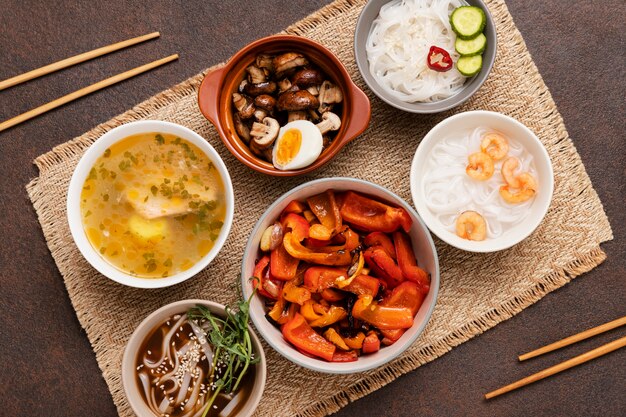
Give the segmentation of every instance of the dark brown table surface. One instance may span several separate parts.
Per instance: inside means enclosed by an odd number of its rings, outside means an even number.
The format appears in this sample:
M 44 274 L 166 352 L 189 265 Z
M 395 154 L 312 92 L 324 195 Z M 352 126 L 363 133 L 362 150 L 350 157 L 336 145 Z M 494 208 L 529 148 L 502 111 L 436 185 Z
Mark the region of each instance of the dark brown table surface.
M 84 51 L 157 30 L 163 34 L 160 39 L 0 92 L 0 121 L 99 80 L 172 53 L 181 53 L 180 61 L 92 95 L 0 134 L 0 332 L 0 416 L 112 416 L 116 411 L 88 341 L 76 317 L 62 279 L 49 252 L 24 187 L 38 173 L 31 161 L 37 156 L 213 64 L 226 59 L 249 41 L 278 31 L 326 4 L 328 0 L 221 1 L 135 2 L 111 0 L 101 2 L 0 0 L 0 80 Z M 626 4 L 623 0 L 593 2 L 582 0 L 568 2 L 508 0 L 509 8 L 556 102 L 613 226 L 615 240 L 602 245 L 608 256 L 604 264 L 553 293 L 506 322 L 340 411 L 337 416 L 458 416 L 462 415 L 553 416 L 626 416 L 626 348 L 488 403 L 481 398 L 483 393 L 626 334 L 626 329 L 620 329 L 524 364 L 517 363 L 515 355 L 626 314 L 626 156 L 624 96 L 626 91 L 624 19 Z

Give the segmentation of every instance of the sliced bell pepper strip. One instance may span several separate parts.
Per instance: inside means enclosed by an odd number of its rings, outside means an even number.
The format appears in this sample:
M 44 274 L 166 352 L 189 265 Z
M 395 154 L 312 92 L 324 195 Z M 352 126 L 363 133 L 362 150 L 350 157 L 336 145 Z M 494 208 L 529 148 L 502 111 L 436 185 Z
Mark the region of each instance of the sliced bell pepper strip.
M 424 295 L 418 285 L 410 281 L 403 281 L 400 285 L 393 289 L 393 291 L 381 301 L 380 305 L 394 307 L 404 307 L 409 308 L 414 316 L 416 315 L 424 300 Z M 394 343 L 405 333 L 405 329 L 390 329 L 388 330 L 380 330 L 383 337 L 382 343 L 386 345 L 390 345 Z
M 298 214 L 293 213 L 289 213 L 281 219 L 281 223 L 285 232 L 291 229 L 292 235 L 296 238 L 301 242 L 302 241 L 309 236 L 309 231 L 310 227 L 309 224 L 304 217 Z
M 298 267 L 299 260 L 291 256 L 286 250 L 283 244 L 280 244 L 277 248 L 271 251 L 270 256 L 270 272 L 272 276 L 279 280 L 286 281 L 293 279 L 296 275 Z
M 282 214 L 285 215 L 290 213 L 294 213 L 298 214 L 303 213 L 306 209 L 307 208 L 305 204 L 301 202 L 296 200 L 293 200 L 283 209 Z
M 306 320 L 310 322 L 323 317 L 324 313 L 319 313 L 314 310 L 313 306 L 316 304 L 314 300 L 311 299 L 304 302 L 300 308 L 300 312 Z
M 374 271 L 375 275 L 384 280 L 385 280 L 389 288 L 393 288 L 399 284 L 404 280 L 404 277 L 401 270 L 395 262 L 381 246 L 375 246 L 367 249 L 364 253 L 365 261 L 369 268 Z
M 351 350 L 346 352 L 338 350 L 336 350 L 333 356 L 332 361 L 333 362 L 350 362 L 357 361 L 358 359 L 358 355 L 356 351 L 355 350 Z
M 344 342 L 349 348 L 358 350 L 362 348 L 364 339 L 365 339 L 365 335 L 363 332 L 359 332 L 356 336 L 352 337 L 343 337 Z
M 326 330 L 323 335 L 329 341 L 335 345 L 339 348 L 345 351 L 351 350 L 350 349 L 346 344 L 343 339 L 335 329 L 331 327 Z
M 273 282 L 267 284 L 268 289 L 264 288 L 266 287 L 265 282 L 270 280 L 269 269 L 270 257 L 266 255 L 257 262 L 254 269 L 252 283 L 254 289 L 256 289 L 259 294 L 270 299 L 277 300 L 280 294 L 280 289 L 278 284 Z
M 283 244 L 287 252 L 294 258 L 311 263 L 322 265 L 349 265 L 352 258 L 349 251 L 342 249 L 330 252 L 325 252 L 321 250 L 313 250 L 302 245 L 300 241 L 289 232 L 284 237 Z
M 286 304 L 286 302 L 283 297 L 279 297 L 279 298 L 274 304 L 270 310 L 267 314 L 271 319 L 280 324 L 279 322 L 281 317 L 283 314 Z
M 430 278 L 428 273 L 418 266 L 409 236 L 403 232 L 397 231 L 393 233 L 393 237 L 398 265 L 405 279 L 415 282 L 420 288 L 423 294 L 427 294 L 430 286 Z
M 420 290 L 419 286 L 413 282 L 409 281 L 403 281 L 400 285 L 393 289 L 391 293 L 380 302 L 380 306 L 399 307 L 405 307 L 410 309 L 414 317 L 416 315 L 424 300 L 424 295 Z
M 329 302 L 338 302 L 342 300 L 346 297 L 345 293 L 332 288 L 327 288 L 321 292 L 321 297 L 325 300 Z
M 348 278 L 347 273 L 347 269 L 343 268 L 338 268 L 318 266 L 314 266 L 308 268 L 304 274 L 304 287 L 313 292 L 321 292 L 326 289 L 333 287 L 336 281 L 341 278 L 345 280 Z
M 399 329 L 410 328 L 413 324 L 413 316 L 411 310 L 405 307 L 394 307 L 382 306 L 372 300 L 372 296 L 360 296 L 353 306 L 352 315 L 356 318 L 364 321 L 382 330 L 389 329 Z
M 296 313 L 294 317 L 285 324 L 282 328 L 282 333 L 286 340 L 301 350 L 307 353 L 324 359 L 328 361 L 332 361 L 336 348 L 333 344 L 329 342 L 315 331 L 307 322 L 302 315 Z
M 329 240 L 333 237 L 334 233 L 334 229 L 330 229 L 325 226 L 321 224 L 314 224 L 310 226 L 309 233 L 309 237 L 318 240 Z
M 381 246 L 389 256 L 395 260 L 396 258 L 396 251 L 393 243 L 391 239 L 387 234 L 380 232 L 373 232 L 364 237 L 364 244 L 368 247 L 377 246 Z
M 322 317 L 310 322 L 310 327 L 325 327 L 335 323 L 347 317 L 347 312 L 343 308 L 333 305 L 331 305 L 327 313 Z
M 374 297 L 376 296 L 379 290 L 380 286 L 380 282 L 377 278 L 366 275 L 358 275 L 350 284 L 342 289 L 355 294 L 359 296 L 364 295 L 368 295 Z
M 328 190 L 320 194 L 308 198 L 307 201 L 308 206 L 318 219 L 323 226 L 334 233 L 338 233 L 341 229 L 342 225 L 342 220 L 339 208 L 336 202 L 333 190 Z
M 364 354 L 368 354 L 378 352 L 380 349 L 380 341 L 376 333 L 371 330 L 366 337 L 363 342 L 362 351 Z
M 313 249 L 324 247 L 332 245 L 332 241 L 330 240 L 323 240 L 315 239 L 309 236 L 310 237 L 306 239 L 305 244 L 306 247 Z
M 283 288 L 282 296 L 287 301 L 301 305 L 306 301 L 311 299 L 311 292 L 305 288 L 295 285 L 294 280 L 286 282 Z
M 400 337 L 406 332 L 406 329 L 395 329 L 391 330 L 380 330 L 381 334 L 383 335 L 383 339 L 381 340 L 382 344 L 386 345 L 387 346 L 391 345 L 401 338 Z
M 351 191 L 345 193 L 342 205 L 340 209 L 340 213 L 344 221 L 352 224 L 361 229 L 372 232 L 378 231 L 383 232 L 392 232 L 401 227 L 403 229 L 408 232 L 410 229 L 412 221 L 409 215 L 404 209 L 393 207 Z
M 309 210 L 305 210 L 302 214 L 309 223 L 311 225 L 318 222 L 317 218 L 316 217 L 313 213 L 313 212 Z
M 356 277 L 356 276 L 360 275 L 362 270 L 364 266 L 364 258 L 363 254 L 360 250 L 355 256 L 356 261 L 350 267 L 347 272 L 350 277 L 338 277 L 334 284 L 336 288 L 343 289 L 349 285 Z

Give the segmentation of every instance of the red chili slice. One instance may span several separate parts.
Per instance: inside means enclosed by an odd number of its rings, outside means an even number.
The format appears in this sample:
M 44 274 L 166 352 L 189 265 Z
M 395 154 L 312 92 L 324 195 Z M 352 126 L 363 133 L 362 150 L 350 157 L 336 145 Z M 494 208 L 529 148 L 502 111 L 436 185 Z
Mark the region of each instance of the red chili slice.
M 427 58 L 427 64 L 429 68 L 435 71 L 442 72 L 448 71 L 453 68 L 453 63 L 452 59 L 449 54 L 446 50 L 433 45 L 430 49 Z

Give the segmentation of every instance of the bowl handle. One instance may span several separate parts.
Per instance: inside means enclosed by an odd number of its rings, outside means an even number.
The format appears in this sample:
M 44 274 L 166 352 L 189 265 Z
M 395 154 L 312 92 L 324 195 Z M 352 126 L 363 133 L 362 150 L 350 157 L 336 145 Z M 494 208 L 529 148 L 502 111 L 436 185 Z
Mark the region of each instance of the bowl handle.
M 223 67 L 213 70 L 207 74 L 202 82 L 198 92 L 198 103 L 200 110 L 207 119 L 217 127 L 219 119 L 219 95 L 221 91 L 221 82 L 226 66 L 221 66 Z
M 370 101 L 367 96 L 356 84 L 352 83 L 350 87 L 352 97 L 351 108 L 350 107 L 351 120 L 342 139 L 342 143 L 347 144 L 359 135 L 368 127 L 371 116 L 371 110 Z

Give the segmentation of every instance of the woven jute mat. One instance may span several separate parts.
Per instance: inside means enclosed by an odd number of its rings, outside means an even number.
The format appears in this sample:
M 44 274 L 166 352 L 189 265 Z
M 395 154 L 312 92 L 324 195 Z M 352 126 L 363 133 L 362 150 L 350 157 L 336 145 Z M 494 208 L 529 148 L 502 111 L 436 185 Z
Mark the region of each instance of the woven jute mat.
M 536 133 L 549 152 L 555 171 L 555 191 L 551 207 L 540 227 L 527 239 L 509 250 L 490 254 L 474 254 L 461 251 L 437 241 L 442 281 L 436 308 L 425 331 L 401 357 L 381 368 L 363 374 L 335 376 L 316 373 L 294 365 L 265 345 L 268 363 L 268 378 L 263 399 L 257 411 L 258 416 L 325 416 L 362 397 L 514 315 L 578 275 L 590 270 L 606 259 L 599 243 L 612 239 L 612 232 L 600 201 L 564 126 L 562 119 L 503 1 L 489 0 L 488 4 L 498 31 L 498 56 L 488 80 L 473 98 L 461 107 L 449 112 L 432 116 L 411 115 L 391 108 L 370 94 L 372 102 L 372 120 L 368 130 L 344 149 L 335 159 L 311 176 L 279 180 L 253 172 L 237 161 L 222 144 L 211 124 L 204 119 L 197 108 L 196 92 L 204 74 L 198 75 L 150 99 L 131 110 L 58 147 L 34 160 L 41 174 L 27 186 L 49 247 L 66 284 L 71 301 L 86 332 L 120 415 L 133 415 L 124 397 L 120 373 L 120 365 L 125 344 L 135 328 L 149 313 L 170 302 L 190 298 L 201 298 L 227 303 L 235 301 L 244 246 L 254 223 L 270 203 L 294 186 L 315 178 L 334 176 L 351 176 L 378 183 L 410 201 L 409 182 L 410 161 L 421 138 L 438 122 L 454 113 L 475 109 L 498 111 L 518 119 Z M 143 119 L 157 119 L 179 123 L 196 131 L 215 147 L 226 163 L 233 180 L 236 204 L 234 224 L 226 244 L 214 262 L 197 276 L 175 287 L 157 290 L 132 289 L 115 283 L 98 274 L 81 256 L 70 235 L 65 208 L 66 193 L 73 169 L 90 144 L 108 130 L 127 122 Z M 355 65 L 353 54 L 353 30 L 364 1 L 339 0 L 290 27 L 285 32 L 312 38 L 327 46 L 345 63 L 357 83 L 367 91 Z M 310 389 L 312 379 L 316 389 Z

